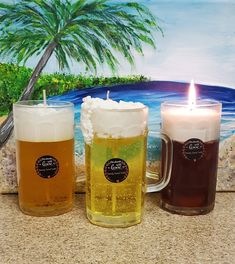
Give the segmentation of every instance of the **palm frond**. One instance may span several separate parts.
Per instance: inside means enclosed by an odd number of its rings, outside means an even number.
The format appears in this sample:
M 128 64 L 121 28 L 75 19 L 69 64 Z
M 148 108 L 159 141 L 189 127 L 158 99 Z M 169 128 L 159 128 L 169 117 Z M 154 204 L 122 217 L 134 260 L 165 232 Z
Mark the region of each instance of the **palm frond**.
M 98 65 L 107 64 L 113 72 L 118 67 L 118 61 L 116 54 L 123 56 L 130 64 L 134 65 L 134 51 L 144 56 L 143 43 L 155 48 L 156 46 L 153 33 L 157 31 L 161 33 L 161 29 L 157 23 L 156 19 L 147 7 L 136 2 L 125 2 L 120 3 L 107 0 L 76 0 L 72 1 L 66 0 L 23 0 L 15 5 L 0 4 L 0 56 L 6 56 L 15 57 L 19 63 L 25 63 L 29 58 L 35 54 L 39 54 L 52 42 L 56 43 L 54 52 L 59 64 L 60 68 L 69 68 L 70 60 L 74 60 L 78 62 L 83 63 L 91 70 L 96 71 Z

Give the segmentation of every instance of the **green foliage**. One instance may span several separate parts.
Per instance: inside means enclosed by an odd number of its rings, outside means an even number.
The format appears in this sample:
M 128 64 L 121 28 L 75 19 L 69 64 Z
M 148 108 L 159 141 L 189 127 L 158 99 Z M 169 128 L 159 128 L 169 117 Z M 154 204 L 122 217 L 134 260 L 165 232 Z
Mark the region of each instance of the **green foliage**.
M 21 67 L 13 64 L 4 64 L 0 63 L 0 115 L 2 115 L 6 114 L 11 110 L 12 106 L 13 103 L 17 101 L 21 94 L 22 90 L 27 84 L 32 72 L 32 70 L 25 67 Z
M 19 63 L 21 62 L 25 63 L 32 55 L 40 55 L 51 44 L 55 45 L 54 52 L 61 69 L 65 68 L 69 68 L 69 60 L 74 60 L 85 65 L 90 71 L 96 71 L 99 65 L 107 64 L 113 72 L 117 69 L 119 62 L 116 55 L 118 54 L 125 58 L 130 64 L 134 64 L 134 58 L 133 53 L 136 52 L 143 55 L 143 44 L 147 44 L 155 48 L 155 41 L 153 35 L 153 31 L 158 31 L 162 33 L 155 18 L 147 7 L 139 3 L 131 1 L 122 2 L 107 0 L 76 0 L 72 1 L 64 0 L 23 0 L 13 5 L 7 4 L 0 4 L 0 56 L 6 59 L 13 58 Z
M 79 75 L 65 74 L 57 73 L 52 74 L 42 74 L 37 83 L 35 87 L 32 99 L 42 99 L 42 90 L 45 89 L 48 96 L 59 95 L 64 93 L 70 90 L 77 89 L 81 89 L 89 87 L 98 86 L 108 86 L 116 84 L 133 83 L 148 80 L 143 76 L 114 77 L 99 77 Z M 12 103 L 16 102 L 27 84 L 30 77 L 32 73 L 31 69 L 25 67 L 21 67 L 13 64 L 6 64 L 0 63 L 0 77 L 1 75 L 0 84 L 0 115 L 6 114 L 10 111 L 12 107 Z

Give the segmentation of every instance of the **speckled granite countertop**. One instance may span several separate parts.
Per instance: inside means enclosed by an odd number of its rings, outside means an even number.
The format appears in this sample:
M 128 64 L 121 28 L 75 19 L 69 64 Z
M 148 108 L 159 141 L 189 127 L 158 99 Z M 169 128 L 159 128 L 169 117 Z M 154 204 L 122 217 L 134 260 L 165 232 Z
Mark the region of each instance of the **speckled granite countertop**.
M 76 204 L 73 211 L 61 216 L 40 218 L 23 215 L 18 208 L 16 195 L 0 195 L 0 264 L 10 263 L 19 264 L 64 263 L 68 264 L 79 263 L 133 263 L 149 264 L 153 263 L 192 264 L 196 263 L 225 264 L 235 263 L 235 193 L 217 193 L 215 210 L 207 215 L 191 217 L 170 214 L 158 208 L 159 200 L 159 194 L 146 195 L 145 214 L 143 222 L 139 225 L 123 229 L 108 229 L 95 226 L 89 223 L 86 219 L 84 209 L 84 194 L 76 195 Z

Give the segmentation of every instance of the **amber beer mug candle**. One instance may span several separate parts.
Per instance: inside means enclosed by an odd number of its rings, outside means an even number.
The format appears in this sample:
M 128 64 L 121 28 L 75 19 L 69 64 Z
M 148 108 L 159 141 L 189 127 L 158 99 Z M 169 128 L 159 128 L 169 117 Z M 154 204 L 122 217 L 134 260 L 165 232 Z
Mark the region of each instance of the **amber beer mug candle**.
M 220 102 L 208 100 L 201 100 L 196 101 L 196 94 L 194 85 L 192 81 L 190 88 L 189 97 L 189 102 L 177 101 L 179 102 L 166 102 L 161 105 L 162 131 L 168 135 L 173 140 L 173 160 L 171 178 L 169 183 L 165 189 L 161 192 L 161 207 L 169 211 L 181 214 L 191 215 L 204 214 L 212 210 L 214 207 L 216 187 L 217 169 L 220 132 L 221 106 Z
M 42 101 L 20 101 L 13 105 L 14 121 L 14 127 L 16 143 L 17 171 L 18 182 L 19 202 L 20 209 L 25 213 L 30 215 L 41 216 L 59 215 L 72 209 L 73 203 L 74 177 L 74 113 L 73 104 L 68 102 L 50 101 L 46 103 Z
M 126 102 L 120 101 L 119 103 L 109 99 L 105 100 L 97 98 L 85 97 L 82 105 L 81 118 L 81 127 L 85 141 L 86 184 L 86 209 L 88 219 L 94 224 L 107 227 L 125 227 L 140 223 L 142 218 L 144 199 L 146 188 L 145 173 L 146 175 L 146 154 L 147 128 L 148 108 L 144 105 L 140 103 Z M 162 181 L 156 185 L 149 186 L 149 191 L 159 190 L 167 184 L 169 174 L 165 173 Z M 163 140 L 169 145 L 167 137 L 162 136 Z M 170 158 L 169 163 L 165 165 L 169 167 Z

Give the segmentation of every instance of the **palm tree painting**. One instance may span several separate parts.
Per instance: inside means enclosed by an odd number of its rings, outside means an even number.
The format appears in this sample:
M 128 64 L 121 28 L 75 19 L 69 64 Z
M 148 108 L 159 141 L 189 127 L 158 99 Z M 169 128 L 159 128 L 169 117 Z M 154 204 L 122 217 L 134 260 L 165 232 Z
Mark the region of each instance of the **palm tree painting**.
M 126 61 L 132 65 L 134 64 L 133 52 L 143 54 L 143 44 L 147 44 L 154 48 L 155 44 L 154 39 L 152 34 L 153 30 L 162 31 L 157 23 L 155 18 L 145 6 L 136 2 L 117 2 L 105 0 L 78 0 L 74 1 L 64 0 L 23 0 L 15 4 L 0 4 L 0 57 L 8 59 L 14 58 L 19 63 L 25 64 L 29 58 L 36 54 L 41 56 L 30 78 L 28 83 L 20 96 L 19 100 L 26 100 L 30 98 L 34 90 L 34 86 L 47 63 L 50 58 L 54 54 L 58 62 L 60 69 L 69 68 L 69 61 L 72 60 L 84 65 L 91 71 L 96 72 L 99 65 L 105 64 L 114 72 L 119 62 L 115 55 L 118 54 L 125 58 Z M 10 136 L 13 127 L 12 116 L 11 112 L 0 127 L 0 149 Z
M 223 1 L 197 1 L 127 0 L 17 0 L 7 1 L 0 0 L 0 146 L 0 194 L 1 192 L 1 178 L 6 178 L 12 191 L 17 189 L 13 153 L 15 147 L 9 138 L 13 127 L 11 107 L 16 100 L 39 99 L 44 88 L 51 99 L 65 101 L 70 100 L 75 104 L 75 122 L 79 123 L 82 98 L 88 95 L 105 98 L 106 91 L 110 90 L 112 100 L 138 101 L 143 103 L 149 107 L 149 130 L 160 131 L 160 106 L 163 101 L 186 99 L 189 81 L 194 78 L 199 98 L 204 99 L 208 98 L 220 101 L 223 105 L 221 129 L 218 181 L 219 190 L 235 190 L 235 177 L 234 173 L 235 159 L 235 74 L 235 57 L 230 55 L 235 53 L 234 14 L 235 4 L 233 0 Z M 82 166 L 84 154 L 82 134 L 76 130 L 75 139 L 77 146 L 76 153 Z M 5 168 L 4 177 L 1 176 L 2 161 L 9 161 Z M 155 158 L 160 152 L 148 152 L 148 156 Z M 149 143 L 155 151 L 154 139 Z M 8 176 L 11 166 L 13 172 Z M 10 145 L 11 151 L 6 150 Z

